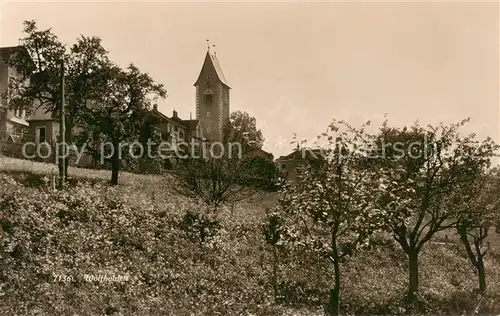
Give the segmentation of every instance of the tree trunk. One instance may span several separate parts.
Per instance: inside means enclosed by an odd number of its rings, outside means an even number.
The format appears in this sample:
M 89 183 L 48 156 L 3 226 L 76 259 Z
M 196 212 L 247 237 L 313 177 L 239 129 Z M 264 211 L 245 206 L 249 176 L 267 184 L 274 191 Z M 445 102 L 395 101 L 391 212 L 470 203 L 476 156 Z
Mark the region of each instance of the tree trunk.
M 333 289 L 331 290 L 329 306 L 328 307 L 328 311 L 330 315 L 340 315 L 340 276 L 341 278 L 340 271 L 340 265 L 339 263 L 338 258 L 334 260 L 334 264 L 335 282 Z
M 484 262 L 481 254 L 478 257 L 477 264 L 476 268 L 477 268 L 479 280 L 479 289 L 481 294 L 484 294 L 486 290 L 486 284 L 485 273 Z
M 340 315 L 340 282 L 341 274 L 340 270 L 339 253 L 335 236 L 335 234 L 332 234 L 332 246 L 331 259 L 333 263 L 334 267 L 335 281 L 333 289 L 331 290 L 330 299 L 328 307 L 328 313 L 331 315 Z
M 118 178 L 120 166 L 120 161 L 119 152 L 117 151 L 116 150 L 113 154 L 111 164 L 111 172 L 112 170 L 111 179 L 111 185 L 113 186 L 118 185 Z
M 59 175 L 64 177 L 64 179 L 67 179 L 66 174 L 64 169 L 65 165 L 63 162 L 63 158 L 59 158 L 58 161 L 58 165 Z M 58 183 L 58 189 L 61 190 L 64 188 L 62 181 L 62 179 L 60 176 Z M 61 150 L 62 145 L 61 147 L 59 144 L 59 150 Z
M 278 267 L 278 252 L 276 246 L 273 246 L 273 267 L 272 282 L 274 293 L 274 295 L 275 303 L 278 299 L 279 294 L 278 291 L 277 273 Z
M 67 143 L 66 150 L 68 150 L 69 152 L 70 145 L 72 142 L 72 124 L 67 124 L 66 122 L 66 128 L 65 139 L 66 145 Z M 64 169 L 64 175 L 67 180 L 68 176 L 68 170 L 70 157 L 69 156 L 65 158 Z
M 408 289 L 407 298 L 409 302 L 414 302 L 416 298 L 416 295 L 418 291 L 419 283 L 418 260 L 418 253 L 416 249 L 411 249 L 409 253 L 408 252 L 409 266 L 409 285 Z
M 484 238 L 486 238 L 487 234 L 480 234 L 479 238 L 474 238 L 475 254 L 472 248 L 470 242 L 467 235 L 467 229 L 468 227 L 466 222 L 457 228 L 460 236 L 461 241 L 464 246 L 469 259 L 472 264 L 476 269 L 478 273 L 479 285 L 479 293 L 484 294 L 486 290 L 486 283 L 485 274 L 484 259 L 485 252 L 483 252 L 481 248 L 481 244 Z M 484 231 L 480 231 L 480 233 Z

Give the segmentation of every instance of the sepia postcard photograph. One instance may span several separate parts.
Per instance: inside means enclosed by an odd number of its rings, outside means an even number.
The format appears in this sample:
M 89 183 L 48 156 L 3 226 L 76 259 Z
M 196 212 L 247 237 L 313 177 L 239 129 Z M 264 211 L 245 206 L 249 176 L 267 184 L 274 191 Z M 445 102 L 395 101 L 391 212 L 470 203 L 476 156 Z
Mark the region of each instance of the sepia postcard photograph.
M 500 316 L 500 2 L 496 1 L 158 1 L 76 1 L 4 0 L 0 2 L 0 315 L 55 316 L 117 315 L 160 316 L 235 315 L 250 316 L 391 315 Z

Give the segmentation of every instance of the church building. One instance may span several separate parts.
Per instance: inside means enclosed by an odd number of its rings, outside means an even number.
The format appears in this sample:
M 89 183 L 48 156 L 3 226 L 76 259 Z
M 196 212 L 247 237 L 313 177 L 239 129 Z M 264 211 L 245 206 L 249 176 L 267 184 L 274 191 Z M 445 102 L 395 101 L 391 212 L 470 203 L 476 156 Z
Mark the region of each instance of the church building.
M 215 53 L 208 49 L 200 72 L 194 85 L 196 89 L 195 95 L 196 105 L 196 119 L 192 119 L 186 120 L 179 118 L 177 111 L 173 110 L 173 117 L 168 117 L 160 112 L 155 105 L 154 112 L 159 119 L 156 129 L 161 134 L 163 139 L 173 144 L 181 142 L 190 143 L 194 141 L 208 140 L 210 142 L 217 142 L 222 140 L 224 127 L 229 121 L 230 112 L 229 93 L 230 87 L 223 73 L 219 62 Z

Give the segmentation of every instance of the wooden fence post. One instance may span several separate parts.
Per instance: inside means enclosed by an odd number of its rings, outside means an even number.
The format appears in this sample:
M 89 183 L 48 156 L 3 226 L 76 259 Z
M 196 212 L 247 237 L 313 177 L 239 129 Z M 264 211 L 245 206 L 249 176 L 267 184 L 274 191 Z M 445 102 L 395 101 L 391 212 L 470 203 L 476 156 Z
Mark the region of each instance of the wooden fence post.
M 51 176 L 51 189 L 54 191 L 56 188 L 56 177 L 53 173 Z

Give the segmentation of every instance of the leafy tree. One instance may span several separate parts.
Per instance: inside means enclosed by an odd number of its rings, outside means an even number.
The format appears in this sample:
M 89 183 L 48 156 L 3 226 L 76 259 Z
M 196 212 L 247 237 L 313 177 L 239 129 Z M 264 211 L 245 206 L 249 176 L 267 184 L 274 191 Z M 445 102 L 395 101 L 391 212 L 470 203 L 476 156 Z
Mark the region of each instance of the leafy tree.
M 225 142 L 236 142 L 241 144 L 243 154 L 245 154 L 262 148 L 264 141 L 263 133 L 257 127 L 255 117 L 250 116 L 247 112 L 239 111 L 231 112 L 229 123 L 225 126 L 224 133 Z
M 245 162 L 246 168 L 243 172 L 243 179 L 242 184 L 257 187 L 266 190 L 273 190 L 277 187 L 278 171 L 276 164 L 270 159 L 259 156 L 249 157 L 245 157 L 246 163 Z
M 139 141 L 140 131 L 148 121 L 152 107 L 152 102 L 159 98 L 165 98 L 166 92 L 162 84 L 158 84 L 146 73 L 142 73 L 137 67 L 132 64 L 125 70 L 111 64 L 107 67 L 100 70 L 100 76 L 106 79 L 104 86 L 107 93 L 98 95 L 96 99 L 96 103 L 91 104 L 87 107 L 88 113 L 86 117 L 87 124 L 94 135 L 99 135 L 112 145 L 111 164 L 111 184 L 117 186 L 122 154 L 126 155 L 128 153 L 122 151 L 122 145 L 127 142 L 131 144 L 135 141 Z
M 151 113 L 146 117 L 144 124 L 140 127 L 139 134 L 139 141 L 143 144 L 147 144 L 150 140 L 150 150 L 151 156 L 147 155 L 143 155 L 140 159 L 137 160 L 139 164 L 138 169 L 139 173 L 149 173 L 158 174 L 163 172 L 165 161 L 162 157 L 158 155 L 158 152 L 160 145 L 163 141 L 160 135 L 156 132 L 156 128 L 160 123 L 158 116 Z
M 20 72 L 20 78 L 13 77 L 9 85 L 9 98 L 11 107 L 21 107 L 25 109 L 28 115 L 40 108 L 58 117 L 60 112 L 61 91 L 60 82 L 61 70 L 60 65 L 63 58 L 65 62 L 65 115 L 66 131 L 65 140 L 67 144 L 72 144 L 75 140 L 73 136 L 76 126 L 85 126 L 86 123 L 84 119 L 87 104 L 95 100 L 106 92 L 101 70 L 109 66 L 110 62 L 107 51 L 102 47 L 100 38 L 80 36 L 68 51 L 51 29 L 39 30 L 35 21 L 24 21 L 24 37 L 20 40 L 20 44 L 24 49 L 13 55 L 9 64 Z M 67 174 L 67 164 L 64 170 Z
M 394 170 L 390 185 L 386 188 L 387 192 L 378 202 L 379 207 L 383 209 L 397 211 L 400 207 L 394 199 L 402 199 L 408 202 L 409 209 L 405 208 L 402 212 L 410 211 L 408 222 L 403 216 L 392 221 L 391 230 L 394 237 L 408 257 L 409 284 L 407 298 L 411 302 L 415 302 L 419 286 L 418 257 L 423 246 L 438 232 L 455 226 L 457 209 L 453 207 L 446 207 L 452 192 L 474 181 L 479 175 L 481 170 L 489 163 L 493 153 L 490 148 L 477 153 L 473 134 L 463 138 L 459 134 L 459 129 L 466 124 L 468 120 L 463 121 L 449 126 L 442 125 L 422 127 L 416 122 L 412 127 L 400 129 L 388 127 L 387 121 L 384 122 L 376 141 L 379 159 L 375 160 L 381 167 Z
M 32 113 L 37 107 L 44 107 L 47 109 L 58 109 L 60 101 L 60 64 L 62 59 L 67 57 L 66 49 L 54 33 L 50 29 L 44 30 L 39 30 L 35 21 L 24 21 L 24 36 L 20 41 L 20 45 L 24 48 L 13 52 L 9 59 L 9 66 L 17 70 L 18 76 L 10 77 L 8 98 L 10 108 L 16 108 L 20 107 L 25 109 L 28 115 Z
M 317 137 L 322 147 L 322 154 L 318 156 L 314 151 L 309 160 L 309 164 L 302 169 L 295 182 L 285 185 L 281 191 L 279 209 L 287 220 L 287 225 L 295 227 L 303 243 L 308 244 L 332 261 L 335 276 L 328 306 L 329 314 L 339 315 L 340 308 L 341 274 L 341 264 L 359 250 L 368 244 L 370 236 L 375 232 L 386 227 L 389 217 L 393 220 L 401 214 L 397 212 L 391 213 L 375 208 L 375 199 L 385 191 L 387 177 L 383 168 L 371 168 L 368 154 L 359 148 L 368 148 L 373 138 L 364 132 L 365 124 L 361 129 L 357 129 L 342 121 L 338 122 L 334 121 L 329 127 L 328 131 Z
M 486 290 L 486 283 L 484 261 L 487 251 L 483 244 L 495 222 L 499 219 L 500 199 L 499 195 L 500 189 L 500 176 L 497 170 L 491 170 L 481 175 L 471 184 L 463 187 L 462 190 L 456 190 L 451 201 L 454 207 L 458 208 L 460 211 L 456 225 L 456 229 L 470 261 L 477 271 L 479 280 L 479 291 L 484 294 Z
M 258 186 L 263 189 L 272 189 L 276 186 L 275 183 L 278 171 L 273 161 L 272 153 L 264 157 L 262 149 L 264 138 L 262 132 L 257 127 L 255 117 L 250 116 L 247 112 L 239 111 L 231 113 L 229 122 L 224 129 L 224 136 L 223 141 L 228 144 L 231 143 L 239 144 L 241 147 L 241 155 L 245 161 L 244 164 L 249 168 L 240 171 L 242 172 L 243 185 Z

